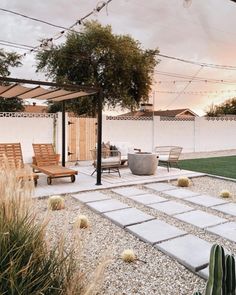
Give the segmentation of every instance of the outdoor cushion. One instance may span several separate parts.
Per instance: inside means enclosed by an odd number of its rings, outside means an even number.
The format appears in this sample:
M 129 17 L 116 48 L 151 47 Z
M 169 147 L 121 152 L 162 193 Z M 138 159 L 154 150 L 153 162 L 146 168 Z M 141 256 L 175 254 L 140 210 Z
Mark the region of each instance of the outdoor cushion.
M 159 161 L 168 161 L 169 157 L 169 155 L 159 155 Z

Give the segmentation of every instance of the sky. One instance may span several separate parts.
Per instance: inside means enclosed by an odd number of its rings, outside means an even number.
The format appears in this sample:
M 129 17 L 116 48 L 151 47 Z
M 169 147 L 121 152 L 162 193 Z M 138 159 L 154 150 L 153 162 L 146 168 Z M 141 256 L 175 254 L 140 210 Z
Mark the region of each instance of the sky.
M 201 63 L 236 66 L 236 3 L 229 0 L 189 0 L 191 5 L 186 8 L 183 4 L 184 0 L 112 0 L 106 8 L 88 18 L 88 20 L 96 19 L 104 25 L 110 24 L 115 34 L 129 34 L 135 39 L 140 41 L 143 49 L 151 49 L 158 48 L 161 54 Z M 210 104 L 218 104 L 229 98 L 236 96 L 236 70 L 228 70 L 203 67 L 165 58 L 159 56 L 160 61 L 155 70 L 155 74 L 153 78 L 153 89 L 150 95 L 150 100 L 156 110 L 163 109 L 190 108 L 201 116 Z M 104 1 L 88 0 L 0 0 L 0 7 L 63 26 L 68 27 L 91 11 Z M 59 33 L 61 29 L 51 27 L 47 25 L 29 20 L 0 10 L 0 40 L 26 44 L 32 46 L 36 46 L 40 44 L 39 40 L 52 37 Z M 32 53 L 27 55 L 22 59 L 23 67 L 16 69 L 12 69 L 11 77 L 30 79 L 38 79 L 45 80 L 44 74 L 35 74 L 35 57 Z M 231 83 L 214 83 L 194 81 L 193 76 L 208 79 L 227 80 Z M 21 54 L 28 51 L 2 46 L 0 43 L 0 47 L 9 51 L 13 50 Z M 172 76 L 176 75 L 188 75 L 187 79 Z M 63 36 L 56 43 L 65 41 Z M 79 31 L 82 27 L 78 25 L 75 29 Z

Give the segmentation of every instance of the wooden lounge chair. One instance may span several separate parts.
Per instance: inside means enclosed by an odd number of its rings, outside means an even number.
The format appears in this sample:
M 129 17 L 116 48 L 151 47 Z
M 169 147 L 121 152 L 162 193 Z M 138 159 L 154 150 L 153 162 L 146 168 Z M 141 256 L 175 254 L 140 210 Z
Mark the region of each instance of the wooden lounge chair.
M 170 167 L 174 165 L 178 167 L 180 170 L 180 168 L 178 164 L 179 158 L 181 154 L 183 148 L 178 146 L 157 146 L 154 151 L 159 157 L 159 163 L 163 163 L 166 164 L 168 172 L 169 172 Z
M 102 172 L 115 173 L 113 172 L 118 173 L 119 177 L 121 177 L 119 169 L 121 164 L 121 155 L 120 151 L 116 150 L 114 150 L 102 149 L 101 168 Z M 96 149 L 92 149 L 91 152 L 93 160 L 93 165 L 95 168 L 95 169 L 91 175 L 92 176 L 96 171 L 97 173 L 97 151 Z
M 50 186 L 52 183 L 52 179 L 55 178 L 59 178 L 70 177 L 72 183 L 75 182 L 76 177 L 74 176 L 78 174 L 78 172 L 77 171 L 60 166 L 58 160 L 58 156 L 54 151 L 52 144 L 33 144 L 33 146 L 35 157 L 35 163 L 37 164 L 32 164 L 32 167 L 37 170 L 47 175 L 47 182 Z
M 26 179 L 28 180 L 32 180 L 33 178 L 35 186 L 37 185 L 38 175 L 30 171 L 27 171 L 24 163 L 23 160 L 22 152 L 20 143 L 1 143 L 0 146 L 0 166 L 3 166 L 2 167 L 7 164 L 7 167 L 15 170 L 17 178 L 24 180 Z M 5 160 L 7 160 L 7 163 L 5 163 Z

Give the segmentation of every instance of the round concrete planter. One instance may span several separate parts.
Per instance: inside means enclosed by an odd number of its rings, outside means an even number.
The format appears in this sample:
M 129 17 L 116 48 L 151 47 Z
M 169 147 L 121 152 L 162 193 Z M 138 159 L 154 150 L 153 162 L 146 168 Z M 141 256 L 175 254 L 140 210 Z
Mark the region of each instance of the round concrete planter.
M 141 152 L 137 153 L 129 153 L 128 156 L 128 164 L 130 169 L 133 174 L 138 175 L 151 175 L 155 174 L 158 164 L 158 159 L 156 154 Z

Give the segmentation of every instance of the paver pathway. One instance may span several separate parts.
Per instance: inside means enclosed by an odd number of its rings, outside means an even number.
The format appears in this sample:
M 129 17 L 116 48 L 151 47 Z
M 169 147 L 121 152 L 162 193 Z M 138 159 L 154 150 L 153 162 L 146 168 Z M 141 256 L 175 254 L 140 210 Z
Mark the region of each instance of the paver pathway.
M 131 207 L 109 195 L 101 192 L 74 194 L 75 198 L 84 203 L 90 208 L 131 233 L 143 241 L 151 244 L 161 251 L 174 258 L 180 263 L 192 271 L 197 272 L 201 277 L 206 277 L 209 259 L 211 244 L 200 238 L 190 234 L 179 228 L 156 218 L 136 208 Z M 167 183 L 152 183 L 144 186 L 144 189 L 133 187 L 127 187 L 112 189 L 111 191 L 119 195 L 121 200 L 125 200 L 130 199 L 143 206 L 143 205 L 166 214 L 177 221 L 180 220 L 201 228 L 205 228 L 209 232 L 220 236 L 231 241 L 236 242 L 236 223 L 209 213 L 191 207 L 191 203 L 211 208 L 229 214 L 233 215 L 235 209 L 235 205 L 220 199 L 202 195 L 187 189 L 178 188 Z M 162 193 L 168 197 L 158 196 L 158 192 Z M 156 193 L 150 193 L 151 188 Z

